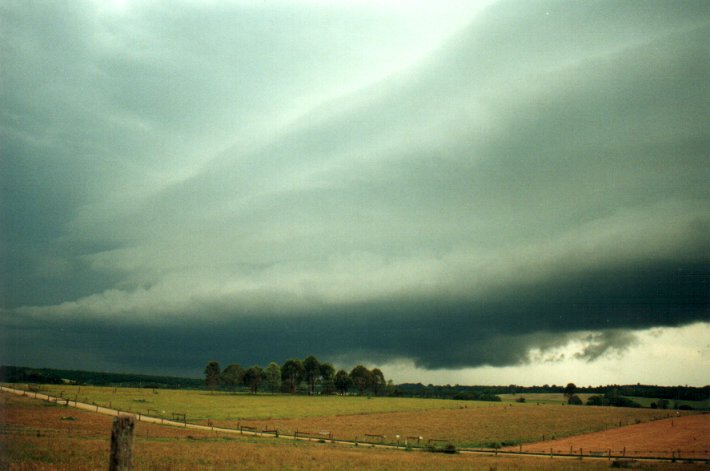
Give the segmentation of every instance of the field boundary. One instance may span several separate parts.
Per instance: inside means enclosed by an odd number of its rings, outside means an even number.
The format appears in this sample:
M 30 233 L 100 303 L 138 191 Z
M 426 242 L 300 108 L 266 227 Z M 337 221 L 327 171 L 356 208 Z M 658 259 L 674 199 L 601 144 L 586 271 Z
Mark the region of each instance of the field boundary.
M 86 411 L 112 416 L 131 415 L 139 422 L 149 423 L 187 429 L 236 435 L 298 440 L 320 443 L 329 443 L 333 445 L 362 446 L 370 448 L 417 451 L 430 451 L 431 446 L 411 445 L 405 439 L 405 444 L 390 444 L 382 443 L 381 435 L 371 437 L 365 434 L 365 440 L 348 440 L 335 438 L 332 433 L 322 433 L 296 432 L 292 434 L 283 434 L 276 430 L 259 430 L 254 427 L 241 426 L 235 429 L 190 423 L 186 420 L 186 414 L 178 414 L 183 421 L 173 420 L 85 403 L 75 400 L 53 396 L 37 391 L 28 391 L 0 385 L 0 391 L 20 396 L 42 400 Z M 567 453 L 559 450 L 521 451 L 503 450 L 492 448 L 455 448 L 460 453 L 494 456 L 521 456 L 547 458 L 606 460 L 628 460 L 670 462 L 682 461 L 689 462 L 710 463 L 710 458 L 694 458 L 683 455 L 681 450 L 671 456 L 638 456 L 626 453 L 626 450 L 614 454 L 613 450 L 588 450 L 586 455 L 580 448 L 579 453 Z M 435 439 L 442 443 L 448 440 Z M 406 437 L 415 438 L 423 439 L 421 437 Z

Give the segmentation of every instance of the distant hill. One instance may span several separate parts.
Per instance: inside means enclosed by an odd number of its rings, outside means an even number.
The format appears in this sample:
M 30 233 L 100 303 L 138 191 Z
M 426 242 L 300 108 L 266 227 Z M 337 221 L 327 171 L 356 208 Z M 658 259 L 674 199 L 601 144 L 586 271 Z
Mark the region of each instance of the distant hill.
M 114 386 L 160 388 L 199 388 L 204 386 L 204 379 L 164 376 L 121 373 L 96 372 L 73 370 L 65 370 L 46 368 L 39 368 L 16 366 L 0 366 L 0 382 L 13 383 L 34 383 L 53 384 L 70 383 L 103 386 Z

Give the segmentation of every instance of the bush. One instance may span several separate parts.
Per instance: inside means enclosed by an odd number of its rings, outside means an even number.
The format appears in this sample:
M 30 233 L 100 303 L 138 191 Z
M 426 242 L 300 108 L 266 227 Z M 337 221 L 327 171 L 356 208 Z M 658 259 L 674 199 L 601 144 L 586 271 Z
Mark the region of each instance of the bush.
M 428 445 L 426 449 L 430 452 L 435 453 L 442 453 L 453 454 L 457 453 L 457 450 L 455 445 L 450 443 L 442 447 L 438 447 L 432 444 Z
M 570 397 L 568 401 L 568 404 L 573 405 L 582 405 L 583 403 L 581 399 L 576 395 L 574 395 Z
M 587 405 L 592 406 L 600 406 L 607 405 L 607 404 L 604 397 L 600 395 L 593 395 L 595 396 L 590 396 L 587 401 Z
M 603 396 L 597 395 L 589 397 L 587 401 L 587 405 L 596 406 L 605 406 L 624 407 L 641 408 L 642 406 L 638 403 L 625 397 L 614 394 L 606 394 Z

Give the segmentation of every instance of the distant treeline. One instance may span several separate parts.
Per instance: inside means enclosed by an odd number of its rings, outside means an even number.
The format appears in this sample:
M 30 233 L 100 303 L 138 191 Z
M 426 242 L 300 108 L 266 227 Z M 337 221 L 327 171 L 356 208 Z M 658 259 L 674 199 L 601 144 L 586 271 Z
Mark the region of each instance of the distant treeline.
M 566 386 L 551 385 L 525 387 L 517 385 L 499 386 L 425 385 L 418 383 L 405 383 L 396 385 L 395 394 L 399 396 L 462 399 L 476 399 L 481 401 L 481 397 L 493 397 L 503 394 L 565 393 Z M 576 394 L 588 394 L 626 396 L 673 400 L 696 401 L 702 401 L 710 398 L 710 386 L 699 387 L 685 386 L 659 386 L 638 384 L 636 385 L 611 385 L 591 387 L 575 387 Z
M 108 386 L 140 387 L 151 388 L 179 388 L 192 389 L 204 387 L 204 381 L 200 379 L 151 375 L 113 373 L 72 370 L 10 366 L 0 366 L 0 382 L 11 383 L 27 383 L 58 384 L 67 383 L 85 385 Z
M 198 389 L 206 386 L 206 378 L 194 378 L 133 374 L 98 372 L 12 366 L 0 366 L 0 382 L 9 383 L 34 383 L 51 384 L 72 383 L 85 385 L 139 387 L 154 388 Z M 440 398 L 474 400 L 500 400 L 497 396 L 502 394 L 565 393 L 565 386 L 557 385 L 532 386 L 528 387 L 518 385 L 498 386 L 428 385 L 418 383 L 393 384 L 388 380 L 384 389 L 380 389 L 385 381 L 380 372 L 376 370 L 378 393 L 395 396 Z M 710 386 L 699 387 L 683 386 L 637 385 L 611 385 L 591 387 L 576 387 L 575 394 L 592 394 L 610 397 L 623 396 L 684 401 L 702 401 L 710 399 Z M 329 364 L 319 362 L 319 390 L 335 387 L 335 373 L 331 376 Z M 297 381 L 297 387 L 304 386 L 306 392 L 311 389 L 313 376 L 309 375 L 301 378 L 292 375 L 280 384 L 279 391 L 285 382 L 290 387 Z M 224 377 L 220 370 L 220 386 L 231 388 L 229 373 L 238 373 L 233 366 Z M 348 382 L 346 376 L 352 379 L 351 374 L 343 371 L 340 375 L 341 384 L 357 390 L 360 387 Z M 283 374 L 283 366 L 287 366 L 286 370 L 292 369 L 295 361 L 289 361 L 288 365 L 279 365 L 279 372 Z M 363 368 L 358 368 L 356 374 L 367 376 Z M 360 382 L 359 386 L 367 389 L 367 383 Z M 295 359 L 297 372 L 302 368 Z M 307 363 L 314 363 L 313 358 Z M 226 378 L 228 384 L 222 383 Z

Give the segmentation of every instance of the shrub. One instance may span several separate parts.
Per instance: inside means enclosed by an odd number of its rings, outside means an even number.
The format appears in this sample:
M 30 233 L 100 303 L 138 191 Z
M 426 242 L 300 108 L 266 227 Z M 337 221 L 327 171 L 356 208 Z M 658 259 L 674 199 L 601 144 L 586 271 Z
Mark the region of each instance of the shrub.
M 583 403 L 581 399 L 576 395 L 572 395 L 568 400 L 568 404 L 573 405 L 582 405 Z

